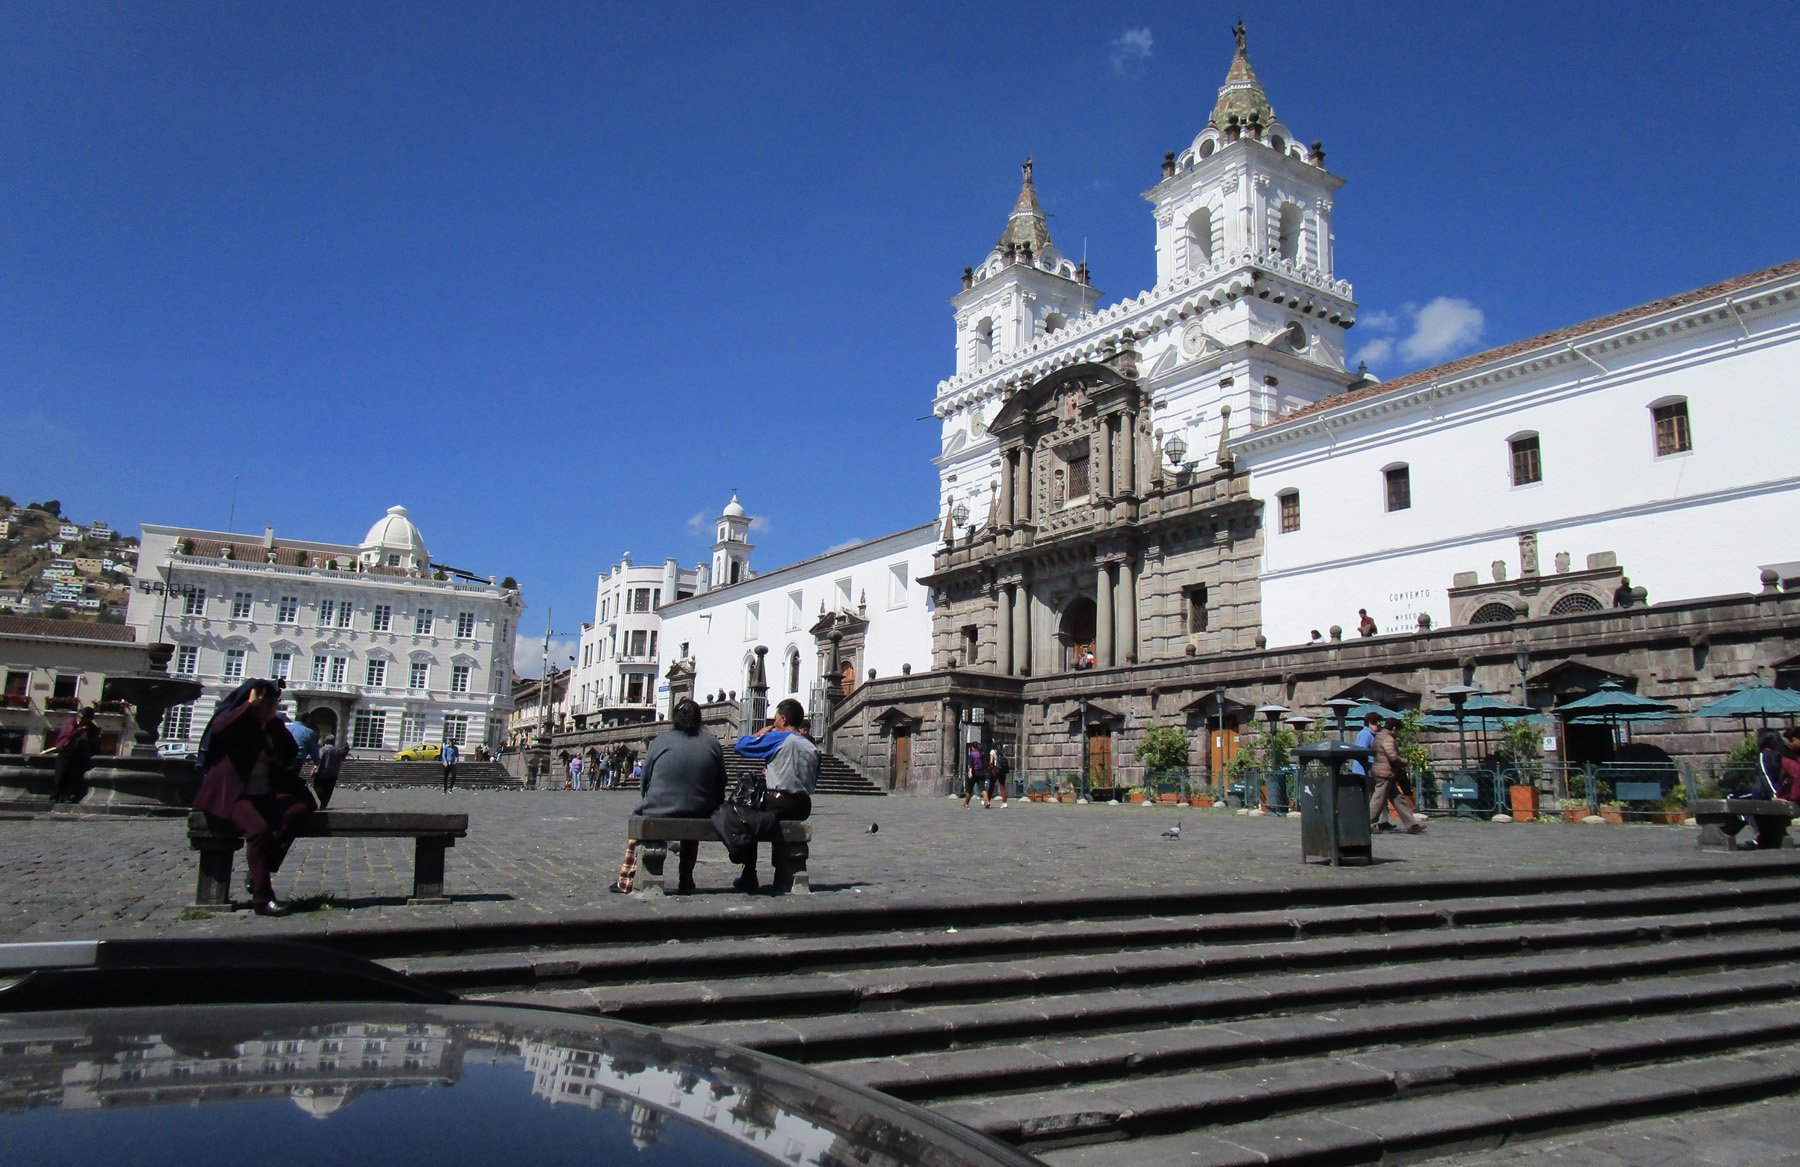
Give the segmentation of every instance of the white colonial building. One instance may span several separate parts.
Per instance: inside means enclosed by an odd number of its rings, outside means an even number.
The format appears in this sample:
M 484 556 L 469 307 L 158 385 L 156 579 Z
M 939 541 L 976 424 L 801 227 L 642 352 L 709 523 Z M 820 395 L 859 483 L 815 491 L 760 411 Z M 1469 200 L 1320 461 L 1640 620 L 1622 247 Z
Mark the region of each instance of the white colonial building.
M 171 710 L 163 732 L 172 739 L 196 739 L 215 701 L 247 678 L 283 679 L 300 719 L 356 749 L 386 751 L 423 741 L 499 745 L 511 705 L 513 645 L 522 603 L 518 589 L 432 564 L 421 535 L 403 507 L 392 507 L 357 546 L 277 538 L 272 528 L 257 536 L 146 524 L 126 619 L 141 641 L 173 644 L 170 672 L 199 679 L 206 687 L 197 702 Z
M 662 716 L 669 710 L 669 674 L 700 699 L 746 699 L 756 681 L 760 647 L 769 704 L 794 696 L 816 713 L 827 675 L 847 693 L 868 676 L 889 676 L 930 668 L 931 598 L 919 578 L 928 573 L 939 538 L 933 523 L 850 546 L 759 575 L 749 569 L 747 533 L 750 521 L 735 497 L 720 518 L 712 570 L 697 581 L 702 590 L 660 608 L 662 677 L 657 707 Z M 739 581 L 707 587 L 707 576 Z
M 583 624 L 568 700 L 568 714 L 575 728 L 651 719 L 657 710 L 662 623 L 659 608 L 693 595 L 707 574 L 706 568 L 680 568 L 672 557 L 659 566 L 635 566 L 629 553 L 597 578 L 594 622 Z
M 1270 644 L 1299 643 L 1334 623 L 1354 631 L 1358 608 L 1366 608 L 1383 632 L 1413 632 L 1422 616 L 1435 625 L 1497 622 L 1591 610 L 1641 600 L 1672 601 L 1755 591 L 1763 568 L 1791 575 L 1800 553 L 1800 482 L 1784 405 L 1800 372 L 1800 263 L 1789 263 L 1330 398 L 1227 443 L 1263 508 L 1265 553 L 1261 582 L 1263 625 Z

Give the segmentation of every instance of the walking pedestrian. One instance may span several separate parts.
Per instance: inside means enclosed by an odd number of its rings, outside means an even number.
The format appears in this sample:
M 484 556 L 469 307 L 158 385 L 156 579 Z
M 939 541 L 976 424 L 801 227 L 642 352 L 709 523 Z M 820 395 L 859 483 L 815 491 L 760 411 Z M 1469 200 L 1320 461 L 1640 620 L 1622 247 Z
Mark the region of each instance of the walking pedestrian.
M 318 754 L 318 761 L 313 774 L 313 789 L 321 810 L 326 808 L 337 783 L 341 766 L 347 755 L 347 751 L 336 744 L 334 735 L 326 735 Z
M 1400 755 L 1395 732 L 1401 723 L 1396 719 L 1389 719 L 1374 737 L 1374 759 L 1372 769 L 1374 784 L 1369 810 L 1371 831 L 1394 829 L 1385 822 L 1388 805 L 1392 806 L 1408 833 L 1416 834 L 1425 831 L 1425 824 L 1414 815 L 1398 797 L 1400 779 L 1404 772 L 1404 762 Z
M 443 792 L 448 793 L 453 791 L 456 776 L 456 769 L 460 755 L 458 747 L 454 742 L 446 741 L 443 746 L 440 759 L 442 767 L 443 785 Z
M 965 783 L 965 796 L 962 804 L 965 809 L 970 806 L 972 796 L 978 788 L 981 790 L 984 808 L 988 807 L 990 798 L 987 787 L 987 770 L 984 752 L 978 743 L 971 742 L 967 749 Z
M 1006 809 L 1008 805 L 1007 781 L 1010 774 L 1010 765 L 1003 749 L 997 743 L 990 751 L 988 757 L 988 771 L 990 787 L 998 793 L 1001 809 Z
M 584 789 L 583 785 L 584 765 L 582 758 L 578 754 L 570 757 L 568 764 L 570 790 L 579 791 Z

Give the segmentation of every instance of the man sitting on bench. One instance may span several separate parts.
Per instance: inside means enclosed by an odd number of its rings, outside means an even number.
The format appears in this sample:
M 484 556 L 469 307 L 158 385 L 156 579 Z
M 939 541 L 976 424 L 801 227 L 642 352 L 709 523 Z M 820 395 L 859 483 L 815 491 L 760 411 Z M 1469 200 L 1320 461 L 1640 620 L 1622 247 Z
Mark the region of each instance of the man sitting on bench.
M 804 707 L 792 697 L 778 702 L 770 728 L 740 738 L 734 747 L 741 756 L 767 761 L 765 776 L 767 792 L 762 810 L 772 813 L 775 822 L 806 820 L 810 816 L 811 796 L 817 785 L 821 764 L 819 748 L 802 732 L 806 723 Z M 756 850 L 752 843 L 741 877 L 733 885 L 741 891 L 755 891 L 759 886 Z M 773 840 L 776 863 L 774 891 L 790 891 L 794 874 L 783 869 L 780 833 L 777 827 Z
M 634 812 L 635 816 L 709 818 L 724 800 L 726 777 L 722 745 L 712 735 L 701 732 L 702 710 L 692 699 L 685 698 L 677 702 L 671 714 L 672 729 L 656 737 L 649 745 L 642 766 L 641 802 Z M 630 893 L 636 876 L 639 839 L 629 839 L 620 871 L 610 890 L 617 893 Z M 698 840 L 681 840 L 678 891 L 693 891 Z

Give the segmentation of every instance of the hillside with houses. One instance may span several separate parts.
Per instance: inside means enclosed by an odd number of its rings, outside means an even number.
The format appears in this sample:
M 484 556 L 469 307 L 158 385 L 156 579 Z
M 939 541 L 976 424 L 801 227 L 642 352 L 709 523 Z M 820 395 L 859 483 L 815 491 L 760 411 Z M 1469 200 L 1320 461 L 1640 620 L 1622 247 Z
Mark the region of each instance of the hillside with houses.
M 58 499 L 23 504 L 0 494 L 0 613 L 121 624 L 138 550 L 138 539 L 119 535 L 106 521 L 81 522 L 63 514 Z

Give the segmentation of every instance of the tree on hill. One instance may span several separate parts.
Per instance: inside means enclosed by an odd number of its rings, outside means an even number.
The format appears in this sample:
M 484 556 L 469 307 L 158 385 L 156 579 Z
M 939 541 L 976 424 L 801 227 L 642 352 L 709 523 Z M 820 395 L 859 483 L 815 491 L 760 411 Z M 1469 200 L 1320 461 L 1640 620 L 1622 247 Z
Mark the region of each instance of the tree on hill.
M 59 499 L 50 499 L 45 501 L 29 504 L 28 509 L 44 511 L 54 517 L 61 518 L 61 505 Z

